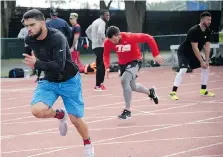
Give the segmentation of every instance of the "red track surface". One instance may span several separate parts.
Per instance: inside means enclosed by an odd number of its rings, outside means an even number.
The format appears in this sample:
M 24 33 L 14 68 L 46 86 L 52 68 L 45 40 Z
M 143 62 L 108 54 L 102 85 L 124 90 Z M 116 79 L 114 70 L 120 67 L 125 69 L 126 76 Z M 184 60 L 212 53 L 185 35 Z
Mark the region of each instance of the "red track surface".
M 126 121 L 120 120 L 116 118 L 121 111 L 124 105 L 120 80 L 116 73 L 112 73 L 110 78 L 105 84 L 109 90 L 106 92 L 94 92 L 93 87 L 95 83 L 95 76 L 91 75 L 86 75 L 82 76 L 83 84 L 83 92 L 85 104 L 85 120 L 88 124 L 91 137 L 95 147 L 95 157 L 192 157 L 199 156 L 223 157 L 223 67 L 211 67 L 208 86 L 210 91 L 217 93 L 215 98 L 202 97 L 199 95 L 200 81 L 200 69 L 186 75 L 182 85 L 178 91 L 180 100 L 176 101 L 169 100 L 167 96 L 171 90 L 176 73 L 170 71 L 170 67 L 159 67 L 161 68 L 144 69 L 139 73 L 139 77 L 137 81 L 149 87 L 156 86 L 160 99 L 159 105 L 156 105 L 145 96 L 146 95 L 134 93 L 132 103 L 132 118 Z M 2 131 L 1 139 L 2 145 L 2 157 L 83 157 L 83 151 L 82 141 L 74 127 L 70 123 L 69 132 L 66 137 L 61 137 L 58 132 L 58 121 L 55 119 L 37 119 L 32 116 L 29 105 L 32 96 L 32 92 L 36 85 L 32 79 L 14 79 L 16 80 L 2 79 L 2 90 L 1 123 Z M 59 99 L 54 106 L 54 108 L 63 107 L 63 102 Z

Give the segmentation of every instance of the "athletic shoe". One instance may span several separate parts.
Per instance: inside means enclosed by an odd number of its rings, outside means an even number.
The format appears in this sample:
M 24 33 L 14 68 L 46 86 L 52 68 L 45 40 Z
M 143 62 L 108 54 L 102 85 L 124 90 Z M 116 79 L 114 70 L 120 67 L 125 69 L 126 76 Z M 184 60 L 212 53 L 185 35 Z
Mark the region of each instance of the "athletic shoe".
M 156 93 L 155 88 L 151 88 L 150 90 L 149 88 L 150 94 L 148 95 L 151 99 L 152 100 L 153 100 L 155 104 L 158 104 L 158 97 Z
M 125 119 L 125 120 L 129 118 L 131 118 L 131 112 L 125 109 L 124 109 L 121 115 L 118 116 L 119 119 Z
M 169 98 L 172 100 L 179 100 L 179 99 L 176 94 L 176 92 L 172 92 L 169 94 Z
M 88 144 L 84 146 L 84 157 L 94 157 L 94 148 L 92 144 Z
M 214 97 L 216 95 L 213 93 L 209 92 L 205 89 L 201 89 L 200 91 L 200 95 L 203 96 Z
M 61 136 L 65 136 L 66 135 L 68 130 L 68 126 L 67 119 L 68 115 L 65 109 L 60 109 L 64 112 L 64 116 L 62 119 L 58 119 L 60 120 L 59 129 L 59 131 Z
M 105 86 L 103 85 L 99 85 L 101 86 L 95 86 L 94 91 L 106 91 L 107 90 Z
M 102 91 L 106 91 L 108 89 L 102 84 L 101 83 L 100 87 Z

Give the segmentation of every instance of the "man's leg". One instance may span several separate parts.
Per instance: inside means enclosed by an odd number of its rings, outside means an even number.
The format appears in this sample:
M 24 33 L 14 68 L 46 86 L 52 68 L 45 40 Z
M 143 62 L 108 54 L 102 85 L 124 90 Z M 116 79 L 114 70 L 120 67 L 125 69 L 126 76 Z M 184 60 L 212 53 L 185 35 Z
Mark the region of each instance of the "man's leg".
M 69 115 L 69 117 L 72 123 L 76 128 L 81 137 L 82 137 L 84 145 L 85 145 L 85 156 L 83 157 L 94 157 L 94 149 L 91 143 L 90 136 L 89 136 L 87 124 L 83 121 L 82 117 L 84 116 L 84 103 L 82 93 L 82 88 L 81 77 L 79 73 L 77 73 L 76 76 L 69 80 L 65 82 L 61 83 L 61 86 L 59 90 L 59 94 L 62 98 L 64 103 L 65 108 Z
M 31 110 L 33 115 L 37 118 L 54 118 L 56 115 L 56 111 L 54 109 L 50 108 L 49 107 L 49 106 L 41 102 L 37 103 L 31 106 Z
M 100 84 L 101 86 L 104 82 L 105 72 L 104 60 L 103 59 L 104 48 L 100 48 L 100 53 L 101 51 L 100 56 L 100 61 L 101 63 L 100 67 L 101 71 L 100 76 L 100 80 L 101 84 Z M 103 87 L 100 88 L 104 88 L 105 91 L 104 84 Z
M 143 93 L 149 96 L 155 103 L 156 104 L 158 104 L 158 97 L 156 93 L 155 88 L 153 88 L 153 87 L 149 89 L 145 87 L 141 84 L 140 83 L 136 83 L 136 79 L 133 79 L 130 83 L 130 84 L 132 91 L 138 92 L 139 93 Z
M 187 58 L 182 54 L 177 54 L 178 56 L 178 61 L 180 69 L 180 70 L 177 74 L 174 81 L 174 85 L 173 86 L 172 91 L 169 95 L 170 99 L 174 100 L 178 100 L 179 99 L 176 94 L 178 87 L 181 85 L 183 78 L 185 75 L 187 71 L 188 65 L 189 67 L 189 62 Z
M 96 76 L 96 85 L 95 90 L 97 91 L 101 91 L 106 90 L 106 89 L 103 84 L 104 80 L 105 73 L 105 69 L 103 59 L 103 48 L 101 47 L 102 48 L 98 48 L 94 49 L 94 51 L 96 55 L 96 69 L 97 67 Z
M 96 48 L 93 50 L 96 56 L 96 69 L 97 67 L 96 76 L 96 87 L 99 87 L 100 85 L 100 76 L 99 78 L 100 74 L 100 55 L 98 51 L 98 48 Z
M 200 94 L 203 96 L 210 96 L 211 97 L 215 96 L 215 94 L 208 91 L 207 90 L 207 85 L 209 73 L 209 69 L 210 68 L 206 69 L 201 68 L 201 87 Z
M 31 111 L 34 116 L 38 118 L 55 118 L 60 119 L 60 127 L 59 125 L 60 134 L 63 136 L 65 136 L 67 132 L 67 125 L 65 117 L 65 111 L 62 109 L 58 109 L 56 110 L 52 109 L 52 107 L 55 101 L 57 100 L 58 96 L 54 89 L 48 84 L 51 84 L 47 81 L 45 80 L 37 82 L 39 83 L 34 93 L 33 98 L 31 104 Z
M 137 65 L 134 66 L 129 68 L 128 67 L 122 75 L 121 78 L 121 82 L 123 90 L 123 94 L 125 102 L 125 108 L 122 114 L 118 116 L 121 119 L 126 119 L 130 117 L 131 117 L 131 105 L 130 107 L 132 96 L 132 91 L 134 91 L 146 94 L 153 99 L 155 103 L 158 103 L 158 99 L 156 95 L 155 96 L 155 92 L 154 88 L 148 89 L 144 87 L 140 84 L 136 84 L 135 82 L 136 76 L 137 71 L 139 70 L 139 66 Z
M 172 92 L 170 94 L 170 98 L 173 100 L 178 100 L 179 99 L 176 95 L 177 90 L 180 85 L 181 85 L 183 78 L 185 75 L 187 71 L 187 68 L 180 68 L 180 70 L 177 74 L 174 81 L 174 85 L 172 89 Z

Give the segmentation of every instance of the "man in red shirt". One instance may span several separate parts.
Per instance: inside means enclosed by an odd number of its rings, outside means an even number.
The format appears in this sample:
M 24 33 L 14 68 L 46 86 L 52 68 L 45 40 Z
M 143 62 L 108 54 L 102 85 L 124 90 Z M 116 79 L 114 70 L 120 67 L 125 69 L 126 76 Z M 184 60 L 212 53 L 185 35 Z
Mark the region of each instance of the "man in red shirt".
M 121 76 L 121 82 L 123 89 L 123 93 L 125 101 L 125 108 L 122 113 L 118 118 L 123 119 L 127 119 L 131 117 L 131 110 L 130 106 L 132 95 L 132 91 L 134 91 L 148 95 L 158 105 L 158 98 L 156 94 L 155 88 L 151 88 L 149 89 L 138 83 L 136 83 L 137 72 L 140 68 L 142 57 L 140 50 L 137 43 L 146 43 L 150 46 L 154 60 L 161 65 L 164 61 L 163 57 L 159 55 L 158 47 L 153 37 L 147 34 L 139 33 L 132 33 L 120 32 L 119 28 L 115 26 L 110 26 L 107 30 L 107 38 L 104 43 L 104 54 L 103 56 L 106 73 L 107 78 L 108 78 L 110 63 L 110 53 L 113 49 L 116 53 L 118 58 L 118 62 L 120 66 Z

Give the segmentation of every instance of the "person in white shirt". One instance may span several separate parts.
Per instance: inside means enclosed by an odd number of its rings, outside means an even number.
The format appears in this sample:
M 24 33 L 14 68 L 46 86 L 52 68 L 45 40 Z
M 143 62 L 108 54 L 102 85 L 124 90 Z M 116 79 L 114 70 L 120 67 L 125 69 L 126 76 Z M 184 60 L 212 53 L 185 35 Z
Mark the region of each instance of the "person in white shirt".
M 86 30 L 86 34 L 88 37 L 92 42 L 92 47 L 93 51 L 96 55 L 96 65 L 97 69 L 96 74 L 96 85 L 94 89 L 96 91 L 105 91 L 106 89 L 104 85 L 103 86 L 105 74 L 105 69 L 103 59 L 104 45 L 104 41 L 106 38 L 105 34 L 106 28 L 106 24 L 109 20 L 110 16 L 109 11 L 104 9 L 105 10 L 101 10 L 100 15 L 100 17 L 94 21 L 93 22 Z

